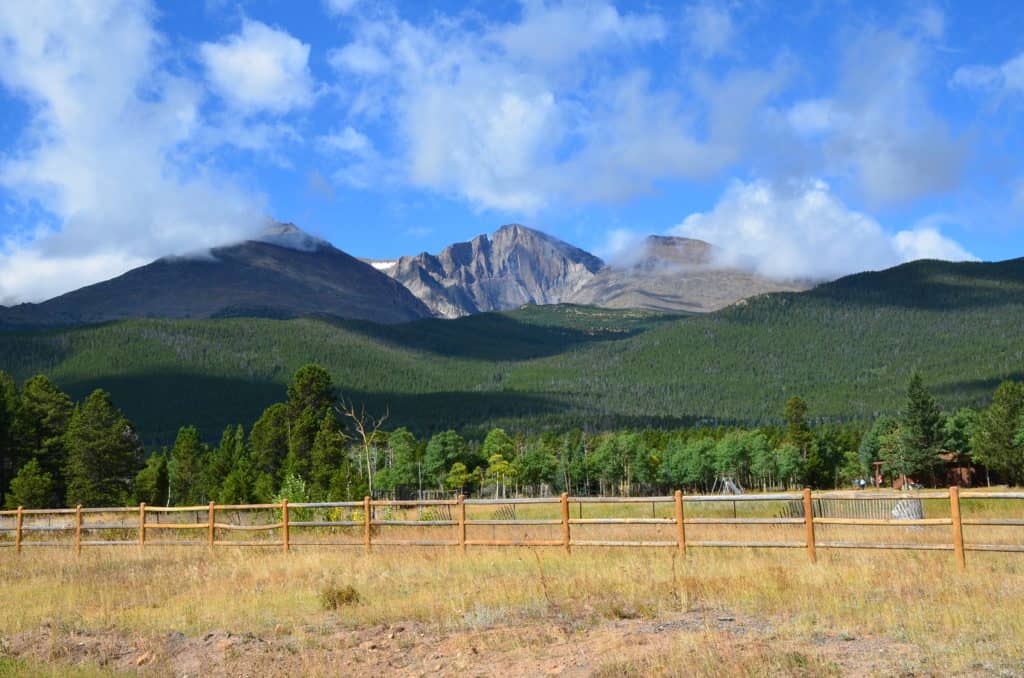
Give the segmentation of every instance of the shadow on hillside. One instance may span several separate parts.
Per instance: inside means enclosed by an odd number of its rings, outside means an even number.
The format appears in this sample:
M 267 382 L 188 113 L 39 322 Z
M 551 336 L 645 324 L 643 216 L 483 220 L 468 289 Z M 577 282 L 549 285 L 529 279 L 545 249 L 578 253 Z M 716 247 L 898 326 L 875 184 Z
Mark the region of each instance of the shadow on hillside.
M 657 325 L 680 320 L 680 315 L 650 315 L 629 323 L 615 316 L 611 322 L 605 323 L 595 320 L 590 327 L 579 327 L 523 321 L 504 313 L 484 313 L 451 320 L 441 319 L 428 319 L 393 325 L 385 325 L 323 318 L 324 321 L 351 331 L 407 349 L 431 353 L 448 357 L 482 360 L 524 360 L 549 356 L 588 344 L 625 339 L 645 332 Z
M 935 386 L 931 390 L 940 402 L 945 398 L 956 398 L 957 400 L 974 399 L 976 406 L 984 406 L 990 403 L 994 392 L 1000 384 L 1006 381 L 1024 382 L 1024 371 L 1018 371 L 1003 377 L 955 381 Z
M 851 305 L 880 306 L 942 311 L 990 308 L 1020 303 L 1024 292 L 1024 258 L 993 263 L 922 261 L 913 262 L 883 271 L 852 275 L 796 295 Z
M 266 407 L 286 399 L 286 385 L 268 380 L 250 380 L 192 374 L 152 373 L 132 376 L 104 376 L 58 384 L 78 401 L 98 387 L 108 391 L 116 404 L 132 422 L 149 450 L 172 444 L 180 426 L 195 425 L 204 439 L 212 443 L 218 441 L 225 427 L 240 424 L 248 431 Z M 387 410 L 391 413 L 385 428 L 389 429 L 405 426 L 421 435 L 451 428 L 460 429 L 481 426 L 498 419 L 540 418 L 564 415 L 571 406 L 555 398 L 523 393 L 497 392 L 453 392 L 418 394 L 350 391 L 342 393 L 347 399 L 366 406 L 368 412 L 379 414 Z
M 56 337 L 41 331 L 26 331 L 10 332 L 0 329 L 0 368 L 9 374 L 20 383 L 37 374 L 46 371 L 59 364 L 72 354 L 72 347 L 65 337 Z

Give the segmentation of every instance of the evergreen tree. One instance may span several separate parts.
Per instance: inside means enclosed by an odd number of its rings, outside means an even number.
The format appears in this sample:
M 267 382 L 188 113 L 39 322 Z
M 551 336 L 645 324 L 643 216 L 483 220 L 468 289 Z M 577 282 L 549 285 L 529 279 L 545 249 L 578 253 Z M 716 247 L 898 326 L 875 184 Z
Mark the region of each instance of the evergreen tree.
M 277 403 L 266 408 L 253 426 L 249 436 L 249 449 L 252 456 L 252 461 L 257 473 L 269 476 L 276 481 L 281 478 L 283 465 L 288 453 L 288 409 L 284 403 Z
M 300 411 L 296 417 L 289 419 L 288 451 L 283 468 L 284 475 L 293 475 L 308 480 L 311 468 L 314 442 L 325 414 L 329 414 L 328 410 L 315 411 L 310 409 Z
M 934 486 L 936 466 L 939 462 L 938 454 L 942 439 L 943 422 L 941 412 L 935 400 L 927 390 L 920 375 L 916 373 L 911 378 L 907 391 L 907 405 L 902 419 L 903 435 L 910 472 L 905 472 L 907 476 L 912 476 L 919 480 L 926 480 Z
M 63 500 L 66 490 L 64 472 L 68 460 L 66 435 L 74 407 L 71 399 L 45 376 L 37 375 L 28 380 L 23 386 L 16 427 L 19 438 L 20 458 L 36 458 L 41 467 L 54 481 L 53 488 L 55 495 L 50 501 L 55 505 Z
M 267 501 L 268 499 L 258 496 L 258 493 L 266 493 L 267 489 L 257 487 L 258 478 L 250 456 L 244 448 L 237 452 L 231 469 L 221 484 L 218 496 L 218 501 L 223 504 L 243 504 Z
M 787 401 L 784 411 L 784 416 L 786 423 L 786 434 L 785 441 L 793 445 L 799 450 L 803 459 L 807 460 L 812 440 L 812 435 L 806 420 L 806 416 L 808 408 L 807 403 L 800 397 L 794 396 Z
M 143 448 L 130 423 L 112 402 L 107 392 L 97 389 L 80 405 L 74 409 L 66 435 L 66 444 L 69 451 L 65 474 L 68 505 L 99 506 L 119 506 L 131 501 L 133 480 L 143 464 Z
M 328 372 L 318 365 L 308 364 L 299 369 L 287 389 L 288 449 L 283 472 L 287 475 L 295 475 L 309 480 L 312 462 L 313 445 L 325 413 L 331 412 L 336 402 L 335 388 Z
M 10 490 L 5 496 L 6 505 L 8 509 L 15 509 L 19 506 L 30 509 L 51 508 L 51 501 L 54 483 L 50 474 L 44 471 L 36 459 L 32 459 L 21 468 L 10 484 Z
M 210 497 L 220 502 L 220 492 L 224 482 L 235 466 L 242 450 L 239 448 L 244 448 L 244 432 L 241 427 L 229 426 L 223 431 L 220 443 L 217 448 L 212 449 L 207 456 L 204 468 L 204 485 Z M 240 434 L 242 438 L 241 445 L 236 437 Z
M 952 453 L 957 464 L 965 466 L 971 464 L 971 440 L 977 427 L 978 419 L 978 412 L 969 408 L 961 408 L 945 419 L 942 434 L 942 441 L 941 446 L 944 451 Z
M 330 495 L 333 476 L 341 469 L 345 455 L 345 437 L 341 430 L 337 420 L 333 413 L 328 412 L 323 417 L 313 443 L 311 454 L 311 460 L 308 485 L 310 496 L 317 500 L 339 500 Z
M 307 364 L 297 371 L 287 389 L 287 406 L 289 419 L 295 421 L 303 412 L 312 411 L 322 416 L 323 412 L 331 409 L 336 402 L 335 388 L 328 372 L 321 366 L 314 364 Z
M 1024 383 L 1007 381 L 1001 384 L 994 393 L 992 404 L 980 413 L 975 431 L 971 441 L 972 459 L 998 474 L 1008 482 L 1015 485 L 1024 484 L 1024 445 L 1019 444 L 1017 436 L 1024 410 Z
M 169 476 L 169 498 L 172 505 L 187 506 L 200 505 L 213 499 L 206 486 L 205 466 L 208 453 L 207 447 L 201 442 L 197 429 L 193 426 L 183 426 L 178 432 L 168 464 Z
M 14 379 L 5 372 L 0 371 L 0 494 L 6 491 L 12 478 L 23 463 L 21 451 L 18 446 L 17 435 L 18 416 L 20 407 L 20 398 Z
M 151 455 L 146 461 L 144 468 L 136 475 L 135 484 L 135 498 L 138 503 L 144 503 L 154 506 L 164 506 L 168 505 L 169 477 L 166 448 L 161 453 Z

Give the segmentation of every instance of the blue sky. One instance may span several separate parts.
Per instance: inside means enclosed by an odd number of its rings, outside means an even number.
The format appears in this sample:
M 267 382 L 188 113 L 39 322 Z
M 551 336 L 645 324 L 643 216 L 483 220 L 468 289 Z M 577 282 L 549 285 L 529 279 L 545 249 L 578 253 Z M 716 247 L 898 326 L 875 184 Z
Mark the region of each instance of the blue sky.
M 921 257 L 1001 259 L 1024 255 L 1024 155 L 1019 122 L 1024 99 L 1024 9 L 1016 2 L 601 2 L 374 2 L 370 0 L 151 2 L 127 0 L 7 1 L 0 12 L 0 303 L 42 299 L 119 273 L 160 256 L 196 251 L 253 234 L 267 216 L 294 223 L 355 255 L 382 258 L 435 250 L 513 221 L 528 224 L 613 259 L 647 233 L 672 233 L 707 239 L 720 247 L 723 261 L 777 277 L 829 277 Z

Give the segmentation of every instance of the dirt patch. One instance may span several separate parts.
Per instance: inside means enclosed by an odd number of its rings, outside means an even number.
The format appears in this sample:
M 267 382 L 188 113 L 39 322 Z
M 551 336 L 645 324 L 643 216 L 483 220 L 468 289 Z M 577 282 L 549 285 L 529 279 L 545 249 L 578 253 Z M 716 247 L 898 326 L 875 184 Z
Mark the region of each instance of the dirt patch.
M 136 636 L 119 631 L 69 630 L 46 626 L 7 638 L 1 646 L 6 656 L 48 663 L 99 665 L 113 671 L 162 676 L 385 675 L 453 675 L 466 676 L 517 675 L 607 676 L 636 675 L 784 675 L 916 676 L 943 675 L 941 670 L 922 661 L 915 647 L 882 638 L 822 634 L 806 640 L 780 637 L 770 622 L 720 610 L 696 610 L 662 619 L 618 619 L 585 626 L 536 620 L 519 625 L 441 632 L 413 622 L 352 630 L 335 621 L 295 628 L 277 628 L 263 636 L 216 630 L 195 638 L 176 633 L 150 637 Z

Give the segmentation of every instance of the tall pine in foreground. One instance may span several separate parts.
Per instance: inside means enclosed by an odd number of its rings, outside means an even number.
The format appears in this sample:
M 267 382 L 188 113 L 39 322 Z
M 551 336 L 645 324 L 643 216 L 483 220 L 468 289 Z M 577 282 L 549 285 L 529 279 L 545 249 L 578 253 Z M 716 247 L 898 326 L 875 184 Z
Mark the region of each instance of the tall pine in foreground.
M 72 417 L 73 405 L 71 399 L 45 376 L 37 375 L 26 381 L 22 389 L 17 426 L 22 456 L 26 459 L 36 459 L 44 472 L 50 475 L 53 481 L 51 503 L 56 504 L 63 500 L 66 490 L 64 483 L 64 471 L 68 459 L 66 434 Z
M 1024 439 L 1018 438 L 1018 434 L 1024 414 L 1024 383 L 1006 381 L 1001 384 L 995 392 L 991 405 L 980 413 L 971 441 L 971 447 L 974 460 L 1000 476 L 1003 480 L 1016 485 L 1024 483 Z
M 193 426 L 186 426 L 179 429 L 168 464 L 169 478 L 169 492 L 170 502 L 175 505 L 199 505 L 210 500 L 207 484 L 206 466 L 208 454 L 207 447 L 202 443 L 197 429 Z
M 80 405 L 76 407 L 71 417 L 66 436 L 68 455 L 65 474 L 68 505 L 101 506 L 117 506 L 131 501 L 134 478 L 142 466 L 143 449 L 138 437 L 125 416 L 114 406 L 107 392 L 97 389 Z

